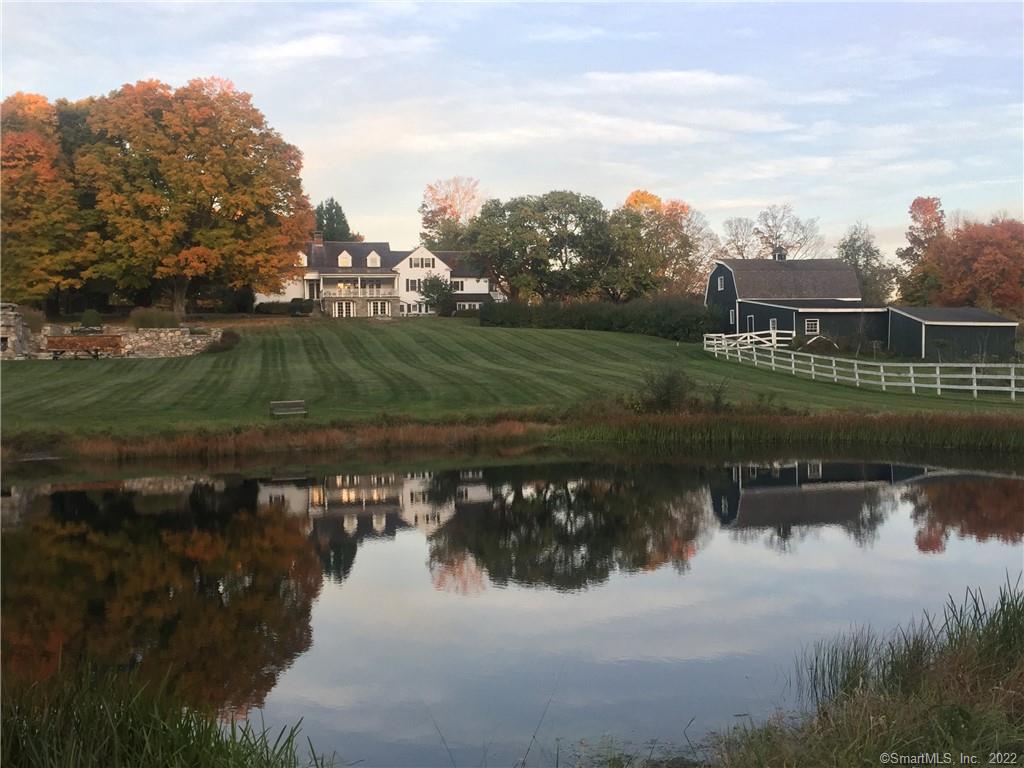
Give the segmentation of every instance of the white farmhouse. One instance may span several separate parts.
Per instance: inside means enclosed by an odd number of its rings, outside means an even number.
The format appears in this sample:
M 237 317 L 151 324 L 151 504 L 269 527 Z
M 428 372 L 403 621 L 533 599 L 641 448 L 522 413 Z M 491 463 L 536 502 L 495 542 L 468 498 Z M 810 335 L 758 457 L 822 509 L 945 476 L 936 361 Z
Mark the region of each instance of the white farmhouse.
M 492 290 L 490 282 L 482 270 L 474 267 L 463 252 L 431 251 L 422 246 L 410 251 L 392 251 L 388 242 L 348 242 L 326 241 L 317 233 L 313 239 L 299 254 L 299 263 L 305 270 L 301 276 L 286 283 L 277 295 L 256 294 L 256 302 L 287 301 L 296 298 L 315 300 L 326 315 L 339 318 L 386 316 L 419 316 L 433 313 L 420 292 L 423 280 L 432 276 L 439 276 L 453 284 L 457 310 L 478 310 L 485 301 L 504 300 L 501 294 Z

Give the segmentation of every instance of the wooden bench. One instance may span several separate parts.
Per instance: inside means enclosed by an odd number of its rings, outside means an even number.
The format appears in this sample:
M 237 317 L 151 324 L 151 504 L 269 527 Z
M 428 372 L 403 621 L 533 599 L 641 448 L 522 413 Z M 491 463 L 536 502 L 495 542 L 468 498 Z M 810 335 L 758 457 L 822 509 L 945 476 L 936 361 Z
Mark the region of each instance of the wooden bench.
M 77 358 L 81 353 L 97 359 L 102 356 L 115 356 L 120 355 L 122 348 L 122 337 L 118 335 L 97 335 L 57 336 L 47 336 L 45 350 L 51 353 L 54 359 L 58 359 L 64 355 L 69 354 Z
M 308 411 L 305 400 L 287 400 L 285 401 L 270 401 L 270 416 L 307 415 Z

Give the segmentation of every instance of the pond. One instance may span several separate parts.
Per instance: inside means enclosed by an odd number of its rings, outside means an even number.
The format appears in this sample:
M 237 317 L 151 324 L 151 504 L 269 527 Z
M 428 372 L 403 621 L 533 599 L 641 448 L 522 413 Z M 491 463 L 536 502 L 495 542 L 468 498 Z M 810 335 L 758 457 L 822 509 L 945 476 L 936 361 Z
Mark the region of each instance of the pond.
M 406 466 L 277 471 L 262 475 L 145 473 L 115 480 L 13 483 L 3 489 L 2 630 L 4 675 L 37 680 L 84 659 L 162 678 L 189 701 L 275 728 L 299 722 L 318 749 L 367 766 L 514 764 L 530 748 L 531 760 L 610 737 L 620 744 L 676 743 L 796 705 L 792 671 L 800 649 L 857 625 L 886 630 L 941 606 L 971 585 L 991 594 L 1022 571 L 1024 480 L 1012 474 L 872 462 L 788 459 L 754 462 L 481 460 L 446 469 Z

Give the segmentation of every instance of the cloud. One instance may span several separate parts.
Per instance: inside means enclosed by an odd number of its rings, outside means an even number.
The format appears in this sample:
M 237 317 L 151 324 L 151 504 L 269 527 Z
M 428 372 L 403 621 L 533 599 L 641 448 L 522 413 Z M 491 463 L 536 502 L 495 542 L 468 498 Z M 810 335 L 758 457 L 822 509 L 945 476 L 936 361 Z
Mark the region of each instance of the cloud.
M 727 90 L 749 89 L 755 87 L 759 81 L 755 78 L 744 75 L 724 74 L 706 70 L 651 70 L 647 71 L 627 72 L 594 71 L 585 73 L 582 81 L 590 90 L 607 93 L 640 92 L 681 93 L 712 93 Z
M 315 59 L 362 59 L 385 55 L 418 53 L 429 50 L 435 46 L 437 41 L 433 38 L 425 35 L 389 36 L 362 33 L 357 35 L 330 33 L 318 33 L 264 45 L 234 45 L 231 49 L 243 59 L 254 62 L 265 62 L 278 64 Z
M 554 24 L 535 28 L 526 35 L 526 39 L 535 42 L 573 42 L 589 40 L 608 36 L 608 31 L 602 27 L 587 25 Z

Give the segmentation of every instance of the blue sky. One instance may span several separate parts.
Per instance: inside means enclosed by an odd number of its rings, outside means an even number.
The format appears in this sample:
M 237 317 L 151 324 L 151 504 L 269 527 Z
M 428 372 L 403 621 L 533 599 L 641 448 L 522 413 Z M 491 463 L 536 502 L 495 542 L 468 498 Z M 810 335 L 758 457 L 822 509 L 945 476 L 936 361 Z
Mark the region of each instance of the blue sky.
M 305 189 L 314 202 L 332 193 L 342 202 L 353 226 L 371 239 L 390 240 L 395 247 L 413 246 L 418 234 L 417 206 L 426 182 L 453 175 L 477 176 L 488 196 L 504 197 L 567 188 L 594 195 L 615 206 L 636 186 L 689 201 L 716 225 L 729 216 L 753 216 L 766 203 L 790 202 L 801 216 L 816 216 L 832 244 L 855 220 L 867 221 L 888 253 L 901 243 L 909 202 L 918 194 L 941 196 L 946 210 L 986 217 L 998 210 L 1023 215 L 1024 17 L 1021 4 L 563 4 L 55 4 L 6 2 L 3 7 L 3 95 L 21 90 L 74 98 L 104 93 L 126 82 L 155 77 L 177 85 L 197 76 L 222 75 L 252 95 L 273 126 L 305 152 Z

